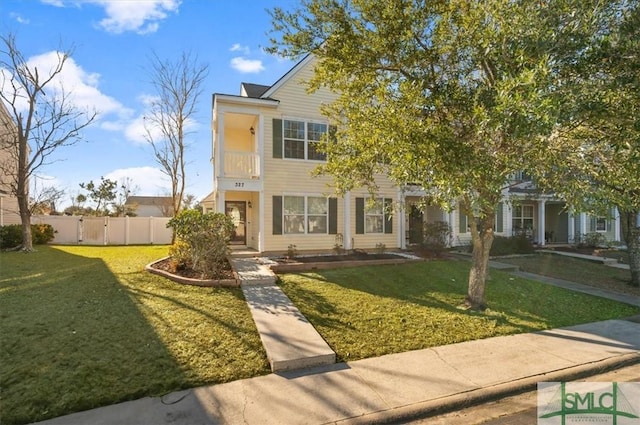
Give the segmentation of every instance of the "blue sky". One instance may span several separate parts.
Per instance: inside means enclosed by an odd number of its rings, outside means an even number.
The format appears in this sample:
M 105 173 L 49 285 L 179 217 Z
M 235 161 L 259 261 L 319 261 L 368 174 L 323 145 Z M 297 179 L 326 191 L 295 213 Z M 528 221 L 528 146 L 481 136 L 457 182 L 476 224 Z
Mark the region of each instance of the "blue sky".
M 153 94 L 148 73 L 149 56 L 154 50 L 160 58 L 175 60 L 184 52 L 191 52 L 210 68 L 199 99 L 194 133 L 189 136 L 187 191 L 200 199 L 212 190 L 211 143 L 211 97 L 213 93 L 239 94 L 240 82 L 249 82 L 270 85 L 291 68 L 293 63 L 265 53 L 263 49 L 269 42 L 270 18 L 266 10 L 278 6 L 287 9 L 296 4 L 294 0 L 3 0 L 0 6 L 0 30 L 3 35 L 14 33 L 18 47 L 27 59 L 44 67 L 56 49 L 74 47 L 72 61 L 68 62 L 62 79 L 66 89 L 72 88 L 78 107 L 89 106 L 101 112 L 97 120 L 83 132 L 83 140 L 73 146 L 60 149 L 55 156 L 56 162 L 41 169 L 36 183 L 41 187 L 52 186 L 66 190 L 66 196 L 59 205 L 69 204 L 69 199 L 81 192 L 79 182 L 98 181 L 101 176 L 119 181 L 126 177 L 132 179 L 138 195 L 168 195 L 168 183 L 155 162 L 151 150 L 141 135 L 141 119 L 146 109 L 145 99 Z

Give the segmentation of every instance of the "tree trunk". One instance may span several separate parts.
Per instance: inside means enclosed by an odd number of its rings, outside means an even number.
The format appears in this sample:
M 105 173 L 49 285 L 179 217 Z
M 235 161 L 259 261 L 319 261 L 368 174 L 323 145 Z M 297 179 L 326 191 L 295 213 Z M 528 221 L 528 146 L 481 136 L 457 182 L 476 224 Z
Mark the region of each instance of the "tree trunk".
M 486 283 L 488 275 L 490 249 L 494 238 L 494 215 L 492 214 L 482 219 L 479 229 L 476 220 L 471 216 L 469 225 L 470 224 L 473 248 L 472 255 L 472 264 L 469 276 L 468 289 L 468 293 L 465 299 L 465 305 L 471 309 L 481 311 L 486 309 L 485 293 Z
M 18 196 L 19 211 L 20 213 L 22 229 L 22 241 L 21 250 L 29 252 L 33 251 L 32 237 L 31 226 L 31 215 L 28 204 L 28 200 L 23 196 Z
M 620 212 L 622 236 L 626 244 L 629 257 L 629 263 L 631 274 L 631 280 L 629 284 L 636 287 L 640 287 L 640 226 L 639 219 L 640 211 L 621 211 Z

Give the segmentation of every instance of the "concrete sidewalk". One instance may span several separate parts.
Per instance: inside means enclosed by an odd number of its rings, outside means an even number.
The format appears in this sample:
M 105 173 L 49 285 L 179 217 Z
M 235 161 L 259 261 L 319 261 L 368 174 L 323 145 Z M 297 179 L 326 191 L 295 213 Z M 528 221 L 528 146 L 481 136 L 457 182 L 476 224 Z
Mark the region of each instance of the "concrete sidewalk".
M 42 422 L 47 425 L 93 424 L 97 425 L 228 424 L 304 424 L 401 422 L 528 390 L 534 390 L 538 381 L 567 381 L 622 365 L 640 362 L 640 324 L 629 320 L 610 320 L 559 329 L 466 342 L 293 372 L 284 372 L 212 386 L 202 387 L 171 394 L 160 398 L 146 398 L 78 413 Z

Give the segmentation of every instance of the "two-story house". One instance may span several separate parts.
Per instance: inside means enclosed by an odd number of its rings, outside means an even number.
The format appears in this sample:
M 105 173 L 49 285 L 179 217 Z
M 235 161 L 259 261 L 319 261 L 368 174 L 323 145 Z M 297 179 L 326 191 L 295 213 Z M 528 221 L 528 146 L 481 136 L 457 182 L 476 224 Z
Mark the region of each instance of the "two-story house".
M 347 249 L 372 249 L 383 244 L 387 249 L 402 248 L 420 241 L 424 222 L 444 221 L 450 224 L 453 246 L 471 243 L 467 217 L 456 210 L 449 213 L 433 205 L 423 210 L 415 207 L 426 194 L 423 190 L 410 187 L 398 188 L 382 175 L 376 180 L 380 190 L 374 203 L 368 202 L 369 196 L 365 189 L 355 190 L 342 197 L 335 197 L 330 176 L 311 177 L 312 171 L 326 159 L 316 146 L 332 126 L 321 113 L 321 105 L 332 102 L 336 95 L 324 87 L 309 95 L 305 83 L 313 77 L 315 57 L 308 55 L 272 86 L 242 83 L 239 95 L 213 94 L 212 139 L 214 177 L 212 194 L 207 197 L 208 210 L 226 213 L 234 219 L 236 229 L 232 243 L 262 252 L 283 252 L 293 245 L 300 251 L 330 251 L 337 244 Z M 520 176 L 504 193 L 506 200 L 499 205 L 496 220 L 496 234 L 506 236 L 525 232 L 534 242 L 571 242 L 577 235 L 601 229 L 614 237 L 614 223 L 608 217 L 589 220 L 583 215 L 569 215 L 560 200 L 533 193 L 526 180 Z M 395 207 L 392 215 L 387 207 L 392 203 Z

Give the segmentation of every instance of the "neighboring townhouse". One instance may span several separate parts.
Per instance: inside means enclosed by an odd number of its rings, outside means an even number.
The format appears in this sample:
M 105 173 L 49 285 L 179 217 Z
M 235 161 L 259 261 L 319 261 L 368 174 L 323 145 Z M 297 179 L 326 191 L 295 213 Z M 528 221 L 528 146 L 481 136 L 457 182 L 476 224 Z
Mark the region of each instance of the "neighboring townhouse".
M 299 251 L 331 251 L 337 244 L 346 249 L 373 249 L 382 245 L 389 249 L 405 248 L 422 240 L 422 230 L 425 222 L 443 221 L 448 223 L 452 231 L 451 245 L 467 245 L 471 240 L 467 217 L 456 210 L 449 213 L 436 206 L 428 206 L 423 210 L 416 207 L 427 193 L 415 187 L 398 188 L 382 175 L 377 178 L 379 189 L 375 202 L 371 205 L 366 189 L 353 190 L 342 197 L 335 197 L 331 176 L 311 177 L 313 170 L 324 161 L 324 156 L 316 149 L 317 144 L 330 129 L 331 123 L 320 113 L 321 105 L 332 102 L 336 95 L 324 87 L 309 95 L 305 84 L 313 75 L 315 58 L 309 54 L 272 86 L 243 83 L 239 95 L 213 94 L 212 139 L 214 176 L 212 193 L 205 198 L 206 210 L 225 213 L 233 218 L 236 226 L 232 244 L 254 249 L 260 252 L 285 252 L 292 245 Z M 545 233 L 551 233 L 550 241 L 567 242 L 590 229 L 588 220 L 578 215 L 574 217 L 562 212 L 562 204 L 552 198 L 540 197 L 532 198 L 533 191 L 516 183 L 505 191 L 505 202 L 500 203 L 496 219 L 496 234 L 506 236 L 523 232 L 534 241 L 545 242 Z M 598 229 L 604 225 L 596 218 L 593 228 Z M 388 205 L 394 205 L 394 214 L 388 214 Z M 606 220 L 605 229 L 613 228 L 610 220 Z
M 129 208 L 139 217 L 173 217 L 173 202 L 171 197 L 161 196 L 129 196 L 124 205 Z
M 18 201 L 16 197 L 11 194 L 10 182 L 14 180 L 13 173 L 17 164 L 12 157 L 11 152 L 5 148 L 13 142 L 17 129 L 15 124 L 2 102 L 0 102 L 0 142 L 0 226 L 14 224 L 21 224 L 21 219 L 19 213 Z

